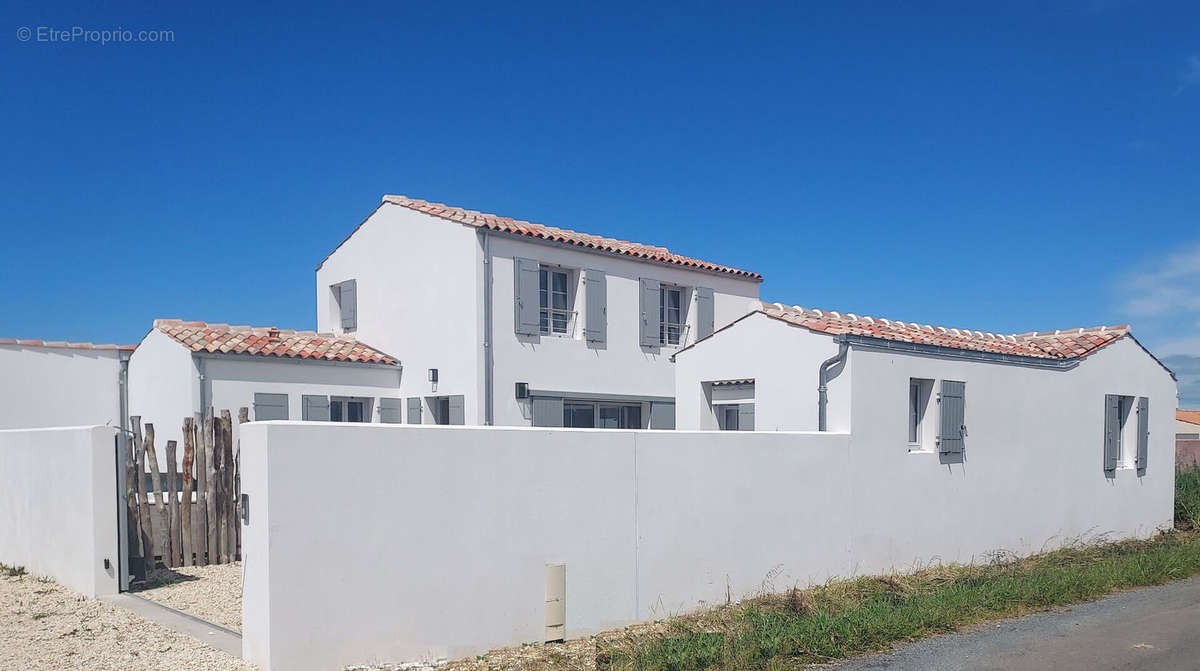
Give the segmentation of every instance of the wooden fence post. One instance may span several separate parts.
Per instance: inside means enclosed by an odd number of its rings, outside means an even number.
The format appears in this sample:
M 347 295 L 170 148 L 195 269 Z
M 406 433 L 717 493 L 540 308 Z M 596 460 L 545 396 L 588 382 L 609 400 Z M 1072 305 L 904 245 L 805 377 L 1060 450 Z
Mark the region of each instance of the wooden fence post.
M 155 500 L 158 507 L 158 523 L 164 539 L 164 545 L 160 550 L 164 567 L 169 567 L 171 563 L 172 546 L 171 542 L 169 508 L 165 500 L 162 474 L 159 468 L 154 442 L 155 434 L 153 424 L 147 423 L 145 427 L 145 436 L 143 445 L 145 449 L 150 470 L 151 482 L 155 492 Z
M 213 563 L 220 563 L 220 550 L 218 536 L 218 530 L 219 522 L 217 500 L 217 489 L 218 479 L 216 469 L 216 460 L 218 454 L 215 449 L 215 439 L 213 409 L 210 407 L 205 409 L 204 422 L 204 444 L 205 458 L 207 463 L 206 522 L 208 553 L 208 562 Z
M 134 444 L 131 436 L 123 434 L 121 438 L 121 443 L 124 448 L 124 463 L 126 475 L 125 491 L 126 503 L 128 556 L 131 558 L 141 556 L 140 541 L 140 521 L 138 516 L 137 495 Z
M 221 508 L 222 525 L 221 529 L 222 559 L 223 563 L 231 563 L 235 554 L 233 544 L 236 523 L 233 492 L 234 488 L 233 473 L 232 419 L 229 409 L 222 409 L 221 414 L 222 451 L 221 464 L 222 471 L 221 476 L 222 493 Z
M 183 424 L 184 446 L 182 472 L 181 517 L 182 564 L 186 566 L 195 566 L 195 558 L 193 554 L 192 520 L 191 516 L 192 506 L 192 494 L 194 490 L 194 478 L 193 474 L 194 458 L 194 436 L 193 421 L 192 417 L 185 417 Z
M 138 510 L 138 526 L 142 549 L 142 554 L 147 578 L 154 567 L 155 555 L 153 535 L 151 526 L 149 505 L 144 491 L 145 461 L 140 416 L 130 416 L 133 435 L 133 444 L 135 463 L 135 494 Z
M 180 511 L 177 480 L 178 476 L 177 447 L 177 442 L 173 440 L 168 440 L 166 446 L 167 469 L 166 473 L 167 483 L 167 495 L 170 513 L 170 526 L 169 530 L 171 551 L 170 566 L 175 567 L 182 565 L 182 539 L 180 531 Z
M 238 412 L 239 438 L 235 449 L 234 462 L 234 504 L 235 526 L 235 555 L 237 559 L 241 560 L 241 519 L 242 515 L 240 481 L 240 435 L 241 427 L 249 422 L 247 407 L 241 407 Z
M 198 434 L 196 442 L 196 513 L 193 525 L 195 534 L 194 543 L 198 565 L 205 565 L 209 563 L 208 545 L 207 478 L 208 449 L 206 445 L 211 438 L 211 426 L 206 425 L 201 414 L 197 413 L 194 422 L 194 428 Z

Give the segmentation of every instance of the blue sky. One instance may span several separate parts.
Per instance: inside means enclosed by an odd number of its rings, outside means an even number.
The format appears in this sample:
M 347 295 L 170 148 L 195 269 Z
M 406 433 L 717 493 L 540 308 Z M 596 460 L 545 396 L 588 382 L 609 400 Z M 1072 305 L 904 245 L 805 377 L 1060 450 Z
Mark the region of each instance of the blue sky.
M 929 3 L 900 10 L 881 3 L 628 5 L 388 3 L 346 9 L 302 3 L 148 8 L 8 2 L 0 45 L 4 151 L 0 156 L 1 223 L 8 251 L 0 272 L 0 336 L 136 343 L 156 316 L 311 329 L 314 324 L 314 266 L 388 193 L 399 193 L 621 238 L 666 245 L 675 251 L 762 272 L 765 300 L 998 332 L 1132 322 L 1139 338 L 1178 370 L 1187 406 L 1200 402 L 1200 4 L 1067 0 L 1056 3 Z M 42 42 L 37 28 L 171 30 L 173 42 L 153 43 Z

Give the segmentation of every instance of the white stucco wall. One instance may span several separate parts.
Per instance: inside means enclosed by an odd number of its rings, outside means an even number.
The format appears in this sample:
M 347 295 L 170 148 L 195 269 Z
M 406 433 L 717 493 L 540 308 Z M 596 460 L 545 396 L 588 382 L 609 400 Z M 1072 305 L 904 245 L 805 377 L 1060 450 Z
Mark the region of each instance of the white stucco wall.
M 502 236 L 492 236 L 494 264 L 494 352 L 495 424 L 527 427 L 531 422 L 528 403 L 515 399 L 514 383 L 527 382 L 534 390 L 668 397 L 675 396 L 674 372 L 670 358 L 679 348 L 696 340 L 697 326 L 694 287 L 708 287 L 714 291 L 714 321 L 717 328 L 747 313 L 759 294 L 759 282 L 692 270 Z M 576 326 L 571 336 L 527 336 L 515 334 L 514 261 L 518 256 L 569 269 L 575 281 Z M 642 347 L 639 342 L 640 306 L 640 277 L 686 288 L 687 338 L 680 346 Z M 605 271 L 607 298 L 607 337 L 603 347 L 589 346 L 583 335 L 584 294 L 578 277 L 585 268 Z
M 1144 536 L 1173 518 L 1174 456 L 1173 419 L 1177 403 L 1177 387 L 1170 375 L 1132 339 L 1126 337 L 1085 358 L 1078 367 L 1064 371 L 851 349 L 854 401 L 853 434 L 861 481 L 871 483 L 871 495 L 852 498 L 856 519 L 874 518 L 879 527 L 858 527 L 851 545 L 868 570 L 934 555 L 950 560 L 965 560 L 996 547 L 1019 552 L 1034 551 L 1053 539 L 1062 540 L 1088 533 L 1114 532 L 1118 536 Z M 937 452 L 909 452 L 907 441 L 908 378 L 941 380 L 946 379 L 966 382 L 965 422 L 968 428 L 963 463 L 945 463 Z M 1150 398 L 1150 434 L 1148 468 L 1141 478 L 1133 467 L 1118 469 L 1115 479 L 1104 477 L 1103 461 L 1105 393 Z M 1132 413 L 1125 434 L 1125 449 L 1132 452 L 1136 443 L 1136 417 Z M 888 525 L 903 525 L 904 535 L 885 534 Z M 927 421 L 937 422 L 936 400 L 930 406 Z
M 477 240 L 474 229 L 384 202 L 321 266 L 316 272 L 317 325 L 320 332 L 342 333 L 331 286 L 352 278 L 357 282 L 357 328 L 351 335 L 403 362 L 402 396 L 464 395 L 466 417 L 481 416 L 480 395 L 482 380 L 480 376 L 481 339 L 479 321 L 481 312 L 482 264 L 477 263 Z M 435 393 L 428 381 L 428 369 L 439 370 L 439 382 Z
M 468 655 L 498 646 L 542 640 L 546 563 L 567 563 L 567 637 L 687 610 L 770 589 L 939 561 L 973 562 L 996 550 L 1032 552 L 1083 536 L 1142 537 L 1171 524 L 1173 473 L 1168 441 L 1154 441 L 1145 477 L 1128 470 L 1109 480 L 1100 469 L 1099 418 L 1069 413 L 1071 429 L 1051 436 L 1033 436 L 1038 419 L 1027 410 L 1032 426 L 987 439 L 979 435 L 999 430 L 972 410 L 997 401 L 978 375 L 967 379 L 969 439 L 965 463 L 944 465 L 936 454 L 908 454 L 903 430 L 896 440 L 890 411 L 857 433 L 642 431 L 264 423 L 247 426 L 243 435 L 243 491 L 251 496 L 251 524 L 245 528 L 244 655 L 265 670 L 337 668 L 346 664 Z M 1121 371 L 1122 393 L 1161 395 L 1171 390 L 1161 378 L 1134 365 Z M 1169 428 L 1170 402 L 1152 403 L 1153 432 Z M 872 372 L 888 388 L 882 361 L 856 362 L 855 376 Z M 315 481 L 333 491 L 354 489 L 352 499 L 312 496 Z M 313 566 L 353 566 L 313 583 Z M 1064 405 L 1060 395 L 1048 390 L 1034 396 L 1042 404 Z M 892 404 L 891 398 L 870 398 L 868 404 Z M 326 458 L 335 445 L 339 459 Z
M 776 499 L 794 501 L 794 489 L 833 498 L 842 484 L 830 475 L 846 457 L 846 435 L 754 434 L 748 446 L 726 434 L 599 430 L 341 425 L 269 422 L 244 427 L 242 491 L 250 496 L 251 520 L 242 532 L 245 561 L 243 640 L 245 658 L 265 669 L 326 669 L 366 660 L 400 660 L 467 655 L 495 645 L 540 640 L 544 632 L 545 564 L 566 562 L 569 637 L 723 599 L 728 585 L 736 597 L 751 592 L 781 563 L 780 581 L 818 579 L 847 570 L 845 553 L 823 551 L 827 547 L 845 547 L 845 516 L 815 514 L 804 534 L 779 533 L 797 523 L 792 503 L 746 515 L 760 489 Z M 330 491 L 356 491 L 350 499 L 313 496 L 313 482 Z M 312 566 L 344 567 L 312 581 Z M 327 458 L 335 445 L 339 459 Z
M 156 452 L 161 468 L 165 463 L 165 447 L 168 440 L 175 440 L 180 447 L 177 459 L 182 459 L 183 434 L 182 429 L 183 420 L 200 409 L 200 374 L 192 353 L 172 338 L 156 329 L 152 329 L 134 351 L 129 363 L 129 413 L 131 417 L 140 415 L 142 424 L 154 424 Z
M 371 422 L 379 422 L 378 398 L 399 398 L 401 369 L 316 361 L 234 355 L 216 356 L 196 355 L 173 339 L 154 329 L 138 347 L 130 361 L 130 416 L 141 416 L 143 424 L 154 424 L 155 444 L 160 466 L 165 468 L 167 440 L 178 441 L 177 462 L 183 459 L 183 419 L 201 411 L 201 399 L 205 397 L 216 412 L 229 409 L 235 420 L 234 432 L 237 437 L 236 418 L 240 407 L 250 408 L 250 420 L 254 420 L 254 394 L 259 393 L 288 394 L 289 419 L 302 419 L 302 395 L 316 395 L 371 398 Z
M 400 398 L 400 369 L 294 360 L 238 357 L 234 358 L 207 358 L 204 365 L 213 409 L 229 409 L 236 423 L 238 408 L 248 407 L 251 421 L 255 421 L 253 396 L 257 393 L 288 394 L 288 419 L 302 420 L 302 395 L 359 397 L 371 399 L 370 422 L 379 423 L 379 397 Z
M 115 468 L 115 428 L 100 426 L 46 429 L 0 430 L 0 527 L 0 563 L 26 568 L 31 574 L 50 576 L 62 584 L 88 596 L 118 592 L 117 478 Z M 109 569 L 104 567 L 105 558 L 109 561 Z
M 674 382 L 669 356 L 678 348 L 642 348 L 637 340 L 640 315 L 638 278 L 652 278 L 691 289 L 698 286 L 713 288 L 715 320 L 718 327 L 747 312 L 751 300 L 758 298 L 759 282 L 527 240 L 499 234 L 489 234 L 493 259 L 494 420 L 497 425 L 530 425 L 529 404 L 515 400 L 514 382 L 528 382 L 532 389 L 640 396 L 673 396 Z M 484 369 L 483 340 L 484 252 L 476 229 L 385 202 L 318 268 L 316 286 L 318 330 L 340 332 L 336 302 L 329 287 L 349 279 L 357 280 L 358 325 L 354 336 L 402 360 L 406 371 L 401 386 L 402 396 L 464 395 L 467 424 L 484 423 Z M 605 347 L 590 347 L 582 337 L 582 319 L 577 319 L 574 338 L 516 336 L 514 327 L 513 257 L 524 257 L 573 269 L 577 296 L 575 310 L 583 312 L 578 270 L 601 269 L 607 274 L 608 338 Z M 689 339 L 695 339 L 696 312 L 688 305 Z M 439 382 L 435 392 L 427 378 L 430 367 L 439 369 Z
M 716 430 L 717 424 L 703 382 L 754 378 L 755 382 L 755 428 L 759 431 L 812 431 L 818 428 L 818 370 L 822 362 L 837 354 L 838 346 L 831 337 L 819 334 L 755 312 L 689 350 L 678 353 L 675 364 L 677 429 Z M 844 365 L 834 370 L 828 385 L 828 430 L 835 431 L 850 431 L 853 356 Z
M 120 352 L 116 350 L 103 350 L 57 347 L 0 345 L 0 429 L 89 425 L 93 424 L 119 426 L 119 394 Z

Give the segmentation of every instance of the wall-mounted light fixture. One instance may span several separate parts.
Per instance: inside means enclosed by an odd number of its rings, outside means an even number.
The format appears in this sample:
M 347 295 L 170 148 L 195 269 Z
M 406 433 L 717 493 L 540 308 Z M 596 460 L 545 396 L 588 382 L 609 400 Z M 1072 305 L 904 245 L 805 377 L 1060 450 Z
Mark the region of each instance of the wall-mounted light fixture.
M 430 368 L 428 372 L 428 381 L 432 383 L 438 383 L 438 369 L 434 368 Z
M 515 395 L 516 399 L 528 399 L 530 395 L 528 383 L 522 382 L 515 382 Z

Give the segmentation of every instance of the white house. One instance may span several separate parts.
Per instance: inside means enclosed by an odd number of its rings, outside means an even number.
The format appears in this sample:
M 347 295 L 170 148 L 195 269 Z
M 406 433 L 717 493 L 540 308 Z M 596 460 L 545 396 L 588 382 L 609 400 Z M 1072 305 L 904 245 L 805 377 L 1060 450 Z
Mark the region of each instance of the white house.
M 1173 374 L 1135 340 L 1126 326 L 1001 335 L 763 303 L 759 308 L 675 355 L 679 428 L 773 431 L 786 430 L 852 431 L 857 438 L 895 444 L 899 452 L 961 458 L 964 453 L 1001 451 L 1018 442 L 1060 451 L 1073 444 L 1088 445 L 1107 473 L 1144 470 L 1148 459 L 1171 464 L 1171 438 L 1177 404 L 1177 387 Z
M 401 384 L 407 423 L 437 423 L 449 407 L 462 408 L 467 424 L 640 428 L 673 428 L 675 421 L 671 354 L 745 313 L 759 291 L 761 275 L 675 254 L 664 248 L 617 240 L 400 196 L 384 196 L 383 201 L 317 268 L 318 330 L 355 336 L 402 356 L 407 370 Z
M 134 350 L 129 362 L 129 414 L 154 425 L 161 460 L 167 440 L 176 440 L 182 449 L 182 421 L 209 407 L 237 412 L 240 407 L 250 408 L 250 420 L 288 419 L 358 422 L 400 422 L 400 364 L 397 360 L 348 336 L 299 331 L 160 319 Z
M 0 429 L 98 425 L 121 426 L 122 377 L 133 346 L 102 345 L 34 340 L 0 339 L 0 369 L 4 380 L 0 385 Z

